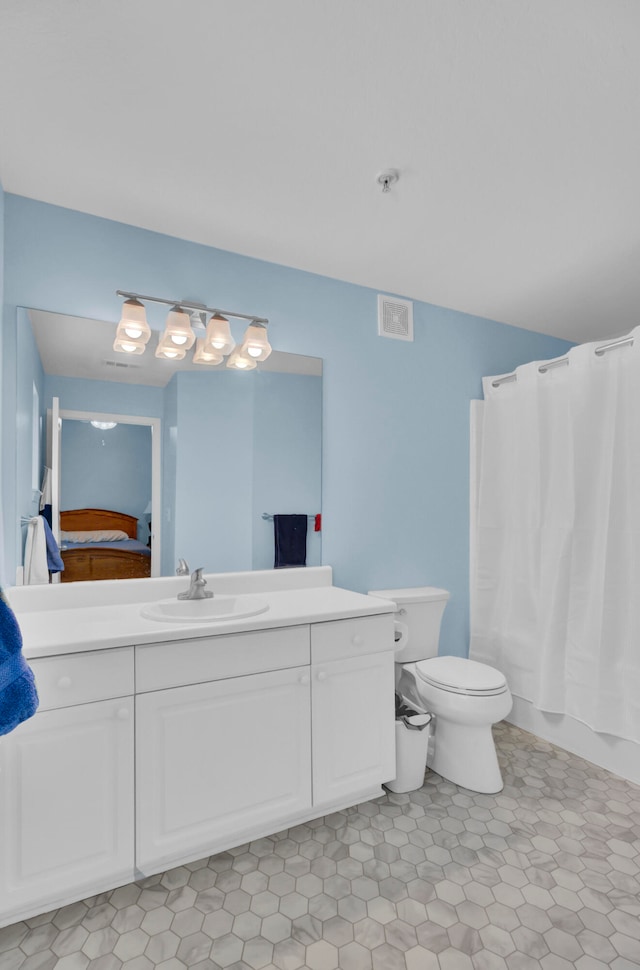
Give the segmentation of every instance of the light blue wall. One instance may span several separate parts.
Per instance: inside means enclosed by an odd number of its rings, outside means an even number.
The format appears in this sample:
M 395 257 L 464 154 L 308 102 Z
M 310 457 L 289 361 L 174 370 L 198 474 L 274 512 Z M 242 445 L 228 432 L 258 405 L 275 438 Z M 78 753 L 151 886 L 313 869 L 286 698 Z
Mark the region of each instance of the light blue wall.
M 174 510 L 174 530 L 166 520 L 163 526 L 163 545 L 171 533 L 173 547 L 163 555 L 163 573 L 172 573 L 178 556 L 186 559 L 193 567 L 202 566 L 208 571 L 244 570 L 254 568 L 272 568 L 274 557 L 273 525 L 261 519 L 263 510 L 290 511 L 320 508 L 321 400 L 321 377 L 271 373 L 225 371 L 214 373 L 178 373 L 168 387 L 164 415 L 170 431 L 165 430 L 166 459 L 165 506 L 170 497 L 172 475 L 176 488 L 170 505 Z M 320 538 L 312 534 L 308 564 L 320 564 Z
M 481 396 L 481 375 L 505 372 L 526 361 L 559 355 L 568 348 L 566 342 L 420 302 L 414 305 L 415 341 L 411 343 L 377 337 L 375 290 L 256 260 L 15 196 L 5 196 L 5 326 L 13 327 L 16 307 L 20 305 L 117 322 L 120 306 L 115 289 L 200 301 L 270 318 L 270 340 L 278 350 L 323 357 L 323 561 L 332 565 L 336 584 L 358 589 L 435 584 L 451 590 L 452 597 L 443 622 L 441 645 L 445 652 L 465 654 L 468 640 L 469 400 Z M 149 315 L 159 328 L 164 311 L 154 307 Z
M 262 513 L 297 513 L 314 514 L 321 511 L 322 379 L 315 376 L 254 371 L 252 375 L 255 388 L 255 409 L 253 431 L 253 569 L 268 569 L 274 566 L 274 522 L 262 520 Z M 319 565 L 321 561 L 321 533 L 314 533 L 312 519 L 307 530 L 307 566 Z
M 203 566 L 209 571 L 233 571 L 250 569 L 252 560 L 252 457 L 251 450 L 254 397 L 252 376 L 230 370 L 215 375 L 186 372 L 177 375 L 177 404 L 178 418 L 175 514 L 175 554 L 188 560 L 192 568 Z
M 61 482 L 60 509 L 95 508 L 113 510 L 131 515 L 138 519 L 138 538 L 146 544 L 149 535 L 145 511 L 151 498 L 151 428 L 147 426 L 120 424 L 109 430 L 97 430 L 88 421 L 66 420 L 62 424 L 61 447 Z
M 51 407 L 52 397 L 59 397 L 61 410 L 75 410 L 161 418 L 163 413 L 163 388 L 123 384 L 106 381 L 89 380 L 45 375 L 45 388 L 47 407 Z

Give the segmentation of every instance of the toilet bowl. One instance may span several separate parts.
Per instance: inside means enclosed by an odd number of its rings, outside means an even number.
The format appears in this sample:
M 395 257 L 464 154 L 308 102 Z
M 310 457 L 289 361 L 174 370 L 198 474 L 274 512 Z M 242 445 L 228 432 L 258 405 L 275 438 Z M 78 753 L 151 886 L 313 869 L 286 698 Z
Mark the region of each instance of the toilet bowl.
M 435 715 L 434 742 L 428 762 L 431 769 L 448 780 L 469 790 L 484 793 L 494 793 L 502 790 L 503 784 L 491 728 L 493 724 L 505 718 L 512 706 L 512 698 L 503 675 L 494 668 L 458 657 L 439 657 L 402 665 L 396 688 L 406 702 Z
M 444 778 L 469 790 L 481 793 L 496 793 L 502 789 L 503 784 L 491 728 L 493 724 L 507 716 L 512 706 L 512 698 L 504 675 L 493 667 L 456 656 L 437 656 L 441 618 L 450 595 L 447 591 L 432 587 L 421 587 L 405 590 L 387 590 L 371 591 L 371 595 L 394 601 L 396 605 L 396 690 L 407 705 L 434 715 L 434 738 L 427 756 L 427 766 Z

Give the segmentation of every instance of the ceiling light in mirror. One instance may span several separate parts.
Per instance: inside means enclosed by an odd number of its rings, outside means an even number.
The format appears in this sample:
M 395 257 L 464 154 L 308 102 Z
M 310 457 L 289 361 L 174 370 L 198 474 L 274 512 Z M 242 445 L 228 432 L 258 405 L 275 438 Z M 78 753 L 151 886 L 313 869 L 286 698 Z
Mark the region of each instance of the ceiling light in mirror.
M 242 354 L 238 348 L 227 358 L 226 366 L 229 368 L 241 370 L 243 371 L 255 369 L 257 366 L 257 361 Z
M 125 336 L 118 336 L 117 334 L 113 346 L 113 350 L 117 352 L 126 353 L 132 355 L 139 355 L 144 353 L 146 345 L 142 338 L 135 340 Z
M 209 365 L 217 365 L 223 361 L 223 355 L 206 342 L 206 338 L 198 338 L 196 344 L 196 349 L 193 358 L 193 363 Z
M 117 427 L 117 422 L 106 421 L 92 420 L 90 423 L 92 427 L 93 427 L 99 430 L 110 430 Z
M 175 345 L 166 334 L 162 335 L 155 352 L 155 357 L 159 358 L 163 358 L 171 360 L 181 360 L 185 358 L 186 354 L 186 348 Z

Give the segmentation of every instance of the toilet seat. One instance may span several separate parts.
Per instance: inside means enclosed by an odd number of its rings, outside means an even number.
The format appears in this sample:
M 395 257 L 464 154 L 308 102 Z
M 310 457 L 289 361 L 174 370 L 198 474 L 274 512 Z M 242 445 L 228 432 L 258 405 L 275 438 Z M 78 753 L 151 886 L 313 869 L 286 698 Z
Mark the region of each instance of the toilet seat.
M 491 666 L 462 658 L 447 656 L 418 661 L 414 666 L 419 680 L 435 688 L 453 693 L 472 696 L 491 696 L 504 693 L 508 689 L 505 676 Z

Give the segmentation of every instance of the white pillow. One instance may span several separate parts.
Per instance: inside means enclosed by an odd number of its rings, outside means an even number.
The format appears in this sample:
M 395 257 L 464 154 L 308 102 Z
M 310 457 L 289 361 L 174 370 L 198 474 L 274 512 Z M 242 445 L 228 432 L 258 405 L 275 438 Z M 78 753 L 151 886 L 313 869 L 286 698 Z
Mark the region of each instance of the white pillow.
M 87 531 L 61 531 L 60 536 L 62 541 L 78 543 L 105 542 L 127 540 L 129 537 L 126 532 L 119 530 L 91 530 Z

